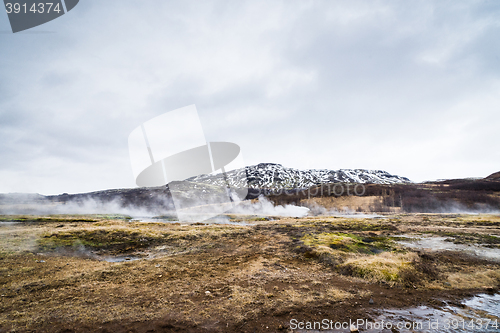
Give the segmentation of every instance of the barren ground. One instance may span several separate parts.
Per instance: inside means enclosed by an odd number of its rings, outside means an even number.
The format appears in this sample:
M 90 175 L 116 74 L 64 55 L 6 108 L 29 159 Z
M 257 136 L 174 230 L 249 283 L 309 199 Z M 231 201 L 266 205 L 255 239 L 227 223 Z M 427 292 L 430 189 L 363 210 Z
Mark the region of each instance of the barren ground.
M 401 234 L 437 234 L 459 243 L 480 243 L 492 249 L 500 246 L 500 230 L 500 217 L 489 215 L 457 215 L 407 214 L 386 216 L 382 219 L 328 217 L 284 218 L 272 220 L 245 216 L 230 216 L 233 225 L 212 224 L 144 223 L 117 216 L 2 216 L 0 230 L 0 332 L 287 332 L 291 318 L 305 320 L 369 318 L 373 309 L 384 307 L 400 308 L 421 305 L 440 306 L 443 300 L 458 302 L 462 298 L 484 291 L 495 292 L 500 286 L 500 263 L 487 261 L 461 253 L 418 251 L 401 248 L 390 236 Z M 109 262 L 104 258 L 141 259 Z

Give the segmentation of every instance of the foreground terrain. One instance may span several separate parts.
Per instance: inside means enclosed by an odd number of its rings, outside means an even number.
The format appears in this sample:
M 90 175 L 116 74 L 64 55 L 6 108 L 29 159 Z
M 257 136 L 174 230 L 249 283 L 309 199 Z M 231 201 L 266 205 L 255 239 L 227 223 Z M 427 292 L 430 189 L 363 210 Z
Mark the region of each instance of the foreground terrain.
M 225 217 L 226 224 L 201 223 L 188 225 L 171 222 L 141 222 L 126 216 L 83 215 L 17 216 L 1 216 L 0 221 L 0 332 L 171 332 L 290 332 L 290 319 L 306 320 L 372 318 L 374 309 L 411 307 L 416 305 L 440 306 L 444 300 L 452 303 L 480 292 L 496 292 L 500 286 L 500 262 L 463 252 L 439 251 L 402 247 L 397 236 L 405 235 L 410 243 L 413 237 L 441 237 L 451 244 L 478 244 L 489 250 L 500 249 L 500 215 L 400 214 L 381 217 L 344 217 L 322 216 L 298 218 L 276 218 L 234 215 Z

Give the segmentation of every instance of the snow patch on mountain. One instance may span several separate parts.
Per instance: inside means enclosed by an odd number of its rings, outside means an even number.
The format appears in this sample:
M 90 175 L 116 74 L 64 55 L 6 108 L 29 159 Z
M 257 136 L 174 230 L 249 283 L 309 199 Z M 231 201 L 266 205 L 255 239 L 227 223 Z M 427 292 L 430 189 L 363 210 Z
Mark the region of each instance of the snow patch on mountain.
M 301 170 L 284 167 L 280 164 L 266 163 L 260 164 L 226 172 L 227 183 L 232 187 L 266 188 L 273 189 L 279 189 L 308 188 L 315 185 L 334 183 L 358 183 L 365 184 L 369 183 L 378 184 L 399 184 L 412 182 L 408 178 L 392 175 L 385 171 L 379 170 L 351 169 L 330 170 L 326 169 L 319 169 Z M 199 176 L 190 178 L 189 181 L 224 186 L 226 182 L 224 177 L 209 175 L 201 175 Z

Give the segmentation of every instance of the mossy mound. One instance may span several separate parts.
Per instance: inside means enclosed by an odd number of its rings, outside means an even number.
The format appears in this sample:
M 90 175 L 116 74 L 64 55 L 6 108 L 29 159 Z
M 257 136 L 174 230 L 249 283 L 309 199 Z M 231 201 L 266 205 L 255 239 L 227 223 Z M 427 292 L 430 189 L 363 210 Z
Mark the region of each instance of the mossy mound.
M 52 251 L 60 249 L 75 249 L 83 247 L 92 250 L 104 250 L 116 252 L 127 252 L 142 248 L 148 247 L 159 242 L 164 237 L 149 235 L 135 231 L 120 230 L 98 229 L 96 230 L 84 230 L 66 231 L 48 234 L 43 235 L 38 241 L 39 249 L 43 251 Z
M 367 256 L 349 259 L 338 267 L 341 273 L 345 275 L 355 276 L 376 282 L 383 282 L 391 284 L 403 284 L 411 282 L 410 276 L 418 274 L 415 268 L 415 264 L 419 259 L 417 254 L 413 253 L 402 253 L 386 252 L 375 256 Z
M 305 245 L 316 248 L 327 247 L 336 250 L 352 253 L 357 253 L 374 254 L 392 250 L 394 247 L 393 241 L 387 237 L 377 236 L 364 237 L 347 233 L 322 233 L 318 234 L 310 234 L 305 236 L 301 239 Z

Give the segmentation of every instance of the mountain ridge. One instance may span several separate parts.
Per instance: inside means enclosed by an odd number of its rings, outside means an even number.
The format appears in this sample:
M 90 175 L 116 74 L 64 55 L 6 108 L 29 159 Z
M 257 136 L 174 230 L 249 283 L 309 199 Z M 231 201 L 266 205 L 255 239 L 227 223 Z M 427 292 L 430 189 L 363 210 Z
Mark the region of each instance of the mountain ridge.
M 321 169 L 311 169 L 301 170 L 282 166 L 284 165 L 273 163 L 259 163 L 259 164 L 226 172 L 227 180 L 228 184 L 232 187 L 245 187 L 246 181 L 249 188 L 288 189 L 301 189 L 322 184 L 345 183 L 378 184 L 397 184 L 412 183 L 408 178 L 394 175 L 382 170 L 352 169 L 341 169 L 337 170 Z M 193 182 L 207 183 L 217 185 L 225 185 L 226 180 L 223 177 L 211 175 L 201 175 L 187 179 Z

